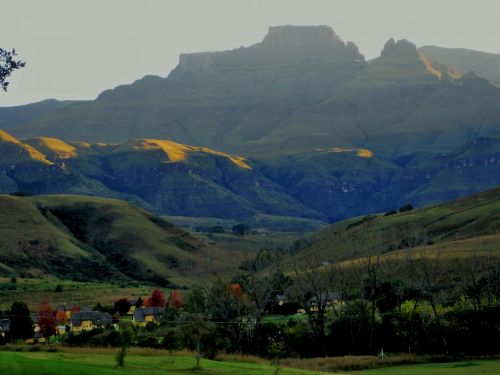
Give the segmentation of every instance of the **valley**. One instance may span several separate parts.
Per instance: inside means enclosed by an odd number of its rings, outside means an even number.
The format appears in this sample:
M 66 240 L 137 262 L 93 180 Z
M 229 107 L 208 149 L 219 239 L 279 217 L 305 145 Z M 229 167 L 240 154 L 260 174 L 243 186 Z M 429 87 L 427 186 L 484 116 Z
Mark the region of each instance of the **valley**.
M 162 4 L 162 18 L 133 31 L 146 13 L 132 12 L 129 35 L 119 43 L 122 5 L 113 10 L 113 38 L 99 30 L 106 50 L 88 49 L 99 64 L 91 73 L 103 81 L 136 63 L 145 72 L 156 72 L 114 87 L 74 100 L 48 99 L 33 103 L 0 107 L 0 373 L 49 375 L 102 373 L 297 374 L 343 373 L 348 374 L 497 374 L 500 345 L 500 55 L 463 48 L 418 45 L 406 39 L 388 37 L 401 34 L 393 22 L 381 14 L 375 30 L 357 34 L 361 46 L 387 24 L 396 29 L 366 55 L 355 42 L 345 40 L 328 25 L 271 25 L 263 36 L 237 34 L 245 22 L 232 24 L 233 40 L 220 30 L 221 44 L 208 44 L 214 24 L 189 20 Z M 17 51 L 0 49 L 0 75 L 3 92 L 18 95 L 8 84 L 15 69 L 29 76 L 40 60 L 17 61 Z M 88 71 L 78 63 L 65 79 L 66 59 L 61 57 L 61 77 L 54 77 L 54 85 L 72 82 L 93 83 Z M 156 52 L 180 53 L 174 69 L 159 73 Z M 110 69 L 105 56 L 127 50 Z M 59 17 L 72 30 L 75 17 Z M 150 28 L 170 28 L 169 34 L 152 33 Z M 85 17 L 85 36 L 94 31 Z M 421 25 L 430 27 L 431 11 Z M 186 43 L 183 50 L 174 49 L 175 42 Z M 229 8 L 213 8 L 229 16 Z M 170 17 L 185 20 L 176 26 Z

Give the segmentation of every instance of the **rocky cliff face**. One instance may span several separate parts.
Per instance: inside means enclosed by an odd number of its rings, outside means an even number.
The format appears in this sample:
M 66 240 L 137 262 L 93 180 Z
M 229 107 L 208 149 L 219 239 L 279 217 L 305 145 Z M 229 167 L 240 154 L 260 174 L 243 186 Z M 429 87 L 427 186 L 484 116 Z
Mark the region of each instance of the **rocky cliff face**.
M 296 26 L 288 25 L 271 27 L 262 42 L 250 46 L 223 52 L 207 52 L 187 54 L 180 54 L 179 64 L 169 77 L 173 78 L 187 74 L 205 73 L 209 70 L 231 66 L 247 67 L 271 64 L 275 67 L 302 64 L 310 65 L 321 63 L 330 63 L 334 64 L 343 63 L 364 63 L 364 56 L 360 54 L 357 46 L 353 42 L 344 43 L 340 37 L 328 26 Z
M 457 67 L 461 72 L 465 73 L 473 71 L 481 76 L 486 78 L 492 83 L 499 87 L 500 87 L 500 54 L 489 53 L 460 48 L 445 48 L 433 46 L 424 46 L 419 48 L 419 52 L 433 60 L 445 64 L 450 64 Z

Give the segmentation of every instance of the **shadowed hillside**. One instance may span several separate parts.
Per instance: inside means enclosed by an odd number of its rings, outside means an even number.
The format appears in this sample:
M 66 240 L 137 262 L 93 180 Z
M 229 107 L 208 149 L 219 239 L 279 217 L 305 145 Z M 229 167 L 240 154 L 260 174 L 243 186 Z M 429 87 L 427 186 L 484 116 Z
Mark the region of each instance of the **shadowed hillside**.
M 191 280 L 207 277 L 213 272 L 218 272 L 236 267 L 228 258 L 227 253 L 193 238 L 189 234 L 157 216 L 118 200 L 78 196 L 15 197 L 2 195 L 0 200 L 0 271 L 2 275 L 33 277 L 49 274 L 60 278 L 86 281 L 99 280 L 140 280 L 162 285 L 185 284 L 187 277 Z M 236 252 L 231 257 L 237 264 L 238 256 Z
M 423 54 L 436 61 L 456 66 L 461 72 L 465 73 L 472 71 L 486 78 L 497 86 L 500 86 L 500 54 L 487 53 L 463 48 L 448 48 L 433 46 L 425 46 L 418 48 Z
M 447 203 L 401 212 L 392 211 L 386 214 L 370 215 L 348 219 L 329 226 L 308 238 L 298 242 L 296 246 L 299 257 L 318 257 L 325 260 L 332 259 L 353 259 L 361 256 L 383 254 L 415 247 L 427 247 L 433 251 L 454 251 L 461 256 L 471 254 L 476 251 L 500 251 L 500 189 L 496 189 Z
M 244 158 L 202 147 L 189 146 L 166 140 L 145 139 L 132 141 L 122 144 L 92 144 L 81 142 L 65 142 L 57 138 L 38 137 L 21 141 L 0 130 L 0 192 L 9 193 L 21 192 L 25 194 L 83 194 L 125 199 L 144 208 L 168 215 L 185 216 L 219 217 L 237 220 L 248 220 L 258 214 L 322 219 L 325 215 L 308 208 L 289 195 L 283 187 L 265 177 Z
M 16 166 L 16 171 L 0 167 L 0 187 L 3 192 L 24 191 L 35 194 L 60 193 L 100 195 L 128 200 L 143 207 L 173 216 L 202 216 L 247 221 L 260 214 L 335 221 L 349 217 L 393 209 L 407 203 L 419 206 L 446 201 L 500 185 L 499 163 L 500 157 L 500 89 L 485 78 L 450 65 L 450 61 L 437 59 L 407 40 L 388 40 L 378 57 L 367 62 L 354 43 L 344 41 L 328 26 L 286 26 L 271 27 L 262 41 L 253 45 L 226 51 L 181 54 L 176 68 L 166 77 L 147 76 L 131 84 L 105 91 L 94 101 L 72 103 L 32 116 L 29 121 L 17 121 L 11 132 L 55 164 L 36 168 Z M 37 178 L 36 170 L 44 171 L 44 179 Z M 37 137 L 58 138 L 57 143 Z

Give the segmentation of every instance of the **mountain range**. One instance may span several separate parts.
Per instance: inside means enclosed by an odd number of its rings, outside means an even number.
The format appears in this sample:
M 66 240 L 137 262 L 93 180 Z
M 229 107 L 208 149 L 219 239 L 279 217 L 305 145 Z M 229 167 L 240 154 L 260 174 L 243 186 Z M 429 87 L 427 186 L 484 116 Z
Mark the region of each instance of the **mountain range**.
M 407 40 L 388 40 L 378 58 L 367 61 L 354 43 L 344 41 L 328 26 L 272 26 L 261 43 L 228 51 L 182 54 L 177 67 L 166 77 L 147 76 L 133 83 L 102 92 L 95 101 L 56 103 L 45 103 L 44 107 L 0 108 L 0 122 L 23 151 L 0 153 L 0 161 L 4 167 L 0 179 L 0 189 L 5 192 L 22 191 L 32 194 L 59 193 L 82 193 L 122 198 L 168 215 L 205 216 L 244 219 L 258 213 L 334 221 L 350 216 L 393 209 L 408 202 L 418 206 L 448 200 L 500 184 L 500 88 L 495 85 L 495 57 L 471 50 L 465 58 L 456 51 L 432 47 L 419 48 Z M 46 136 L 54 143 L 69 145 L 78 156 L 56 157 L 47 146 Z M 11 159 L 26 157 L 38 160 L 35 168 L 23 169 Z
M 159 213 L 177 216 L 199 216 L 238 219 L 247 219 L 258 213 L 273 215 L 320 219 L 326 216 L 308 208 L 290 196 L 285 189 L 267 178 L 243 158 L 202 147 L 189 146 L 166 140 L 140 139 L 120 144 L 93 144 L 82 142 L 65 142 L 59 139 L 43 137 L 32 138 L 21 141 L 0 130 L 0 188 L 3 192 L 27 195 L 54 194 L 69 194 L 90 195 L 124 199 L 142 207 Z

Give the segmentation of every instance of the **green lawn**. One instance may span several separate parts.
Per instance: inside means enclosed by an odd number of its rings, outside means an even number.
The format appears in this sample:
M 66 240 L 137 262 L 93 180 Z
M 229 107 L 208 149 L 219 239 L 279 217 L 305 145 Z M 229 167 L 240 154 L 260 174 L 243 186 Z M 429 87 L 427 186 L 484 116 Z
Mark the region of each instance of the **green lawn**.
M 107 349 L 101 350 L 97 349 L 93 352 L 58 352 L 54 353 L 42 352 L 14 352 L 0 351 L 0 374 L 17 375 L 95 375 L 133 374 L 142 375 L 169 374 L 177 375 L 193 373 L 201 375 L 235 374 L 248 375 L 272 375 L 276 373 L 275 368 L 263 361 L 259 363 L 252 362 L 220 361 L 202 360 L 201 364 L 202 368 L 194 371 L 195 359 L 191 356 L 183 355 L 171 356 L 159 350 L 156 355 L 148 354 L 133 354 L 127 355 L 125 368 L 120 369 L 116 368 L 113 350 Z M 500 375 L 500 360 L 470 360 L 461 362 L 425 364 L 393 366 L 378 369 L 349 372 L 350 375 L 476 375 Z M 281 368 L 278 374 L 283 375 L 314 374 L 318 375 L 327 373 L 285 368 Z
M 446 363 L 428 364 L 408 365 L 396 366 L 371 370 L 365 370 L 360 372 L 361 375 L 500 375 L 500 360 L 471 360 L 469 361 Z
M 215 374 L 268 375 L 275 374 L 275 369 L 269 365 L 253 363 L 231 362 L 225 362 L 202 360 L 200 370 L 192 370 L 195 362 L 193 357 L 185 356 L 170 356 L 132 355 L 126 356 L 126 367 L 117 370 L 113 354 L 75 354 L 71 353 L 23 352 L 0 352 L 0 374 L 19 375 L 101 375 L 128 374 L 146 375 L 161 374 L 186 374 L 193 373 L 203 375 Z M 318 374 L 322 373 L 290 369 L 281 369 L 279 375 Z

